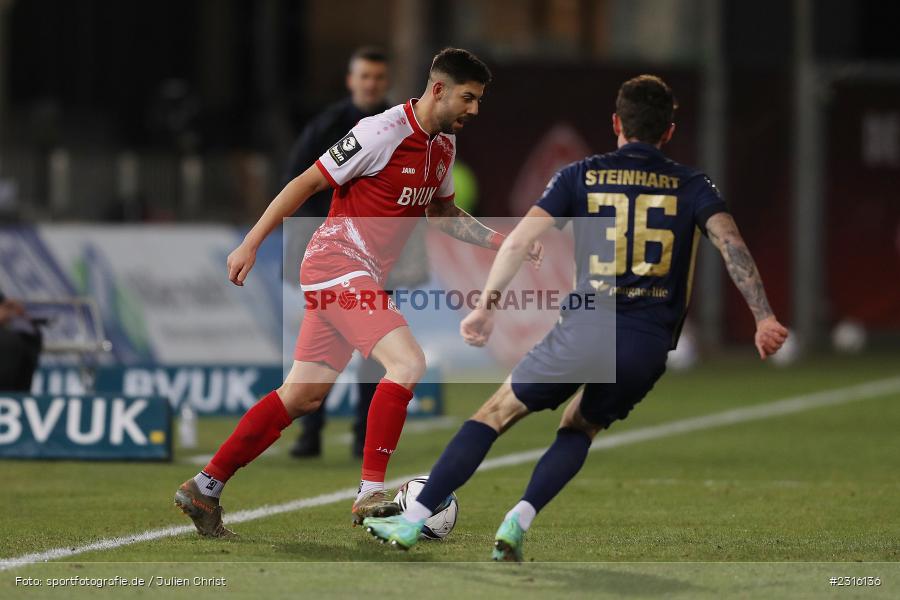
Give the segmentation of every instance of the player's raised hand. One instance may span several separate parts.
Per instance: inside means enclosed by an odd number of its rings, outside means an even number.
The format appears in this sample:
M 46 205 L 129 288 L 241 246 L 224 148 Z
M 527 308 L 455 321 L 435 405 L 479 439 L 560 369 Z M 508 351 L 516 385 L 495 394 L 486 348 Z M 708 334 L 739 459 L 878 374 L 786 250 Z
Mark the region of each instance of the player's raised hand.
M 238 286 L 243 286 L 245 280 L 250 271 L 255 263 L 256 251 L 250 247 L 242 243 L 227 258 L 226 264 L 228 269 L 228 277 L 231 282 Z
M 788 330 L 781 324 L 777 320 L 773 315 L 758 322 L 755 337 L 755 344 L 761 359 L 764 360 L 778 351 L 787 339 L 788 335 Z
M 476 308 L 462 320 L 460 327 L 460 333 L 466 343 L 473 346 L 480 347 L 486 344 L 491 334 L 493 327 L 493 314 L 489 311 L 483 308 Z
M 527 258 L 532 264 L 535 269 L 539 269 L 542 263 L 544 252 L 544 248 L 540 241 L 534 241 L 527 254 Z

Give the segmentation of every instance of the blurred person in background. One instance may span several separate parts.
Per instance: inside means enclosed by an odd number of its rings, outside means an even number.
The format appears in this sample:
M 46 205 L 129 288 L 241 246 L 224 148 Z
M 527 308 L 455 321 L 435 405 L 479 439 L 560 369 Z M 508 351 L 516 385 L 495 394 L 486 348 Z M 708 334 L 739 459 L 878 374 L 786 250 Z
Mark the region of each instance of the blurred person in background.
M 42 345 L 42 335 L 27 317 L 24 307 L 20 302 L 6 298 L 0 290 L 0 391 L 28 392 L 31 388 L 32 377 L 37 367 Z
M 285 185 L 304 171 L 334 143 L 362 119 L 383 112 L 389 108 L 386 98 L 389 84 L 389 67 L 386 53 L 380 48 L 368 46 L 357 49 L 349 60 L 345 83 L 350 95 L 330 105 L 307 124 L 291 149 L 282 184 Z M 331 205 L 331 189 L 312 195 L 293 216 L 303 218 L 293 220 L 287 230 L 288 255 L 299 262 L 313 233 L 327 216 Z M 354 457 L 362 457 L 368 411 L 377 383 L 384 374 L 383 368 L 373 359 L 363 361 L 358 374 L 358 399 L 352 453 Z M 299 458 L 318 457 L 321 453 L 321 440 L 326 418 L 324 403 L 318 410 L 301 418 L 301 433 L 290 452 L 292 456 Z

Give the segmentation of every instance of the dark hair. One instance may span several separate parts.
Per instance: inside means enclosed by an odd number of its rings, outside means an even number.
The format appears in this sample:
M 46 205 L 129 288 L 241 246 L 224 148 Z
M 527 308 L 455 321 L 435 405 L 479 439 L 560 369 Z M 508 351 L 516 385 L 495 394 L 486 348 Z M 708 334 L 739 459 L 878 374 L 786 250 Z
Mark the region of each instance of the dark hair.
M 669 86 L 660 78 L 653 75 L 641 75 L 624 82 L 620 87 L 616 100 L 616 112 L 621 120 L 626 140 L 635 138 L 641 141 L 654 144 L 658 143 L 674 119 L 674 112 L 678 105 Z
M 348 71 L 355 60 L 364 60 L 373 62 L 388 63 L 388 58 L 387 53 L 382 48 L 375 46 L 363 46 L 355 50 L 348 61 Z
M 440 51 L 434 58 L 429 73 L 440 72 L 449 76 L 458 84 L 474 81 L 486 85 L 491 81 L 492 75 L 487 65 L 472 53 L 464 49 L 448 47 Z

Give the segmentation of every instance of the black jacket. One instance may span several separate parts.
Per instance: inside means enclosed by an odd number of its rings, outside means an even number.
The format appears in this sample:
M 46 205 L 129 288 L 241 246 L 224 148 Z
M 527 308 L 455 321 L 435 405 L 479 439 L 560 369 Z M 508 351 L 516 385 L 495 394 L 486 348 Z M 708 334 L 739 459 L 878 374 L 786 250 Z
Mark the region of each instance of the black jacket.
M 389 108 L 387 104 L 377 107 L 373 113 L 363 112 L 352 103 L 351 99 L 348 97 L 329 106 L 308 123 L 293 145 L 283 177 L 283 186 L 310 167 L 326 150 L 340 139 L 363 118 L 383 112 Z M 325 217 L 329 211 L 332 193 L 330 189 L 309 198 L 294 215 L 300 217 Z

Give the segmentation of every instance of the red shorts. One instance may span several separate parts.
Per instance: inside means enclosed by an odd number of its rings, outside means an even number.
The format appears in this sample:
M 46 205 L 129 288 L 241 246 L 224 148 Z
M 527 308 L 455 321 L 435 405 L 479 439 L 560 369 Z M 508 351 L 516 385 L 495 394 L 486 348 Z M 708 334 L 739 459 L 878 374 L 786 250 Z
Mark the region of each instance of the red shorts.
M 320 289 L 308 289 L 315 286 L 303 286 L 306 311 L 302 321 L 294 352 L 294 360 L 308 362 L 324 362 L 337 371 L 342 371 L 350 360 L 354 348 L 367 358 L 378 341 L 391 331 L 408 324 L 391 299 L 376 281 L 368 275 L 361 275 L 345 279 L 329 287 Z

